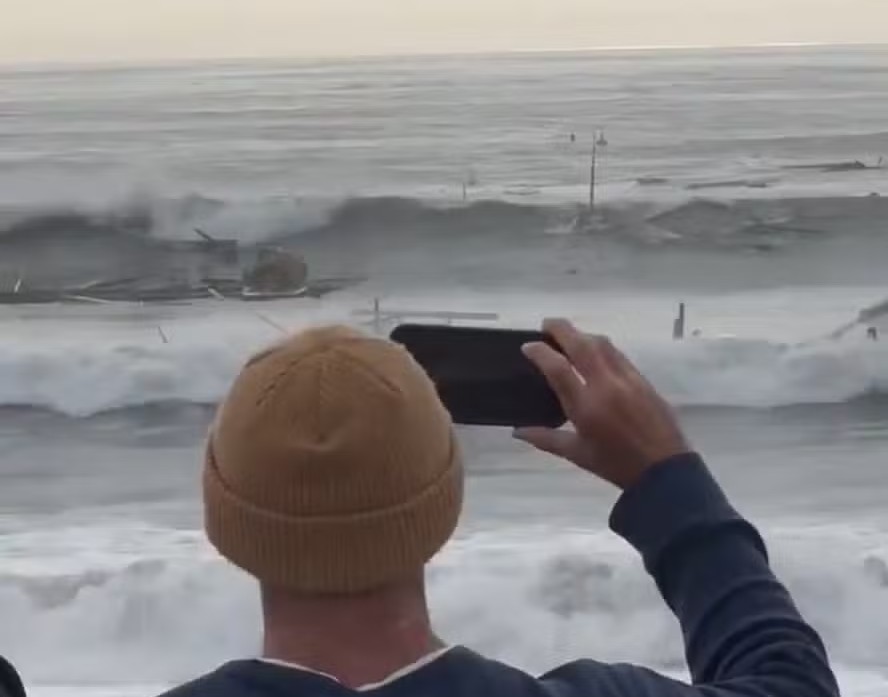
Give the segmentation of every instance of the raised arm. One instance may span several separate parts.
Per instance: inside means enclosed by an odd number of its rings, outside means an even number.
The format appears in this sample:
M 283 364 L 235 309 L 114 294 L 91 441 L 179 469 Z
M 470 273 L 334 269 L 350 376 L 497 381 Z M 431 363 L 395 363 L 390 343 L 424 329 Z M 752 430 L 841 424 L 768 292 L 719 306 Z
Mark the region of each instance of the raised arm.
M 624 492 L 611 515 L 611 527 L 639 551 L 664 598 L 681 623 L 693 685 L 689 685 L 632 665 L 606 666 L 586 661 L 568 665 L 545 678 L 560 694 L 638 697 L 836 697 L 839 693 L 821 638 L 802 618 L 786 589 L 770 570 L 765 545 L 755 528 L 734 510 L 700 457 L 692 451 L 671 409 L 627 359 L 607 341 L 582 335 L 566 321 L 547 322 L 546 329 L 564 350 L 564 356 L 541 344 L 527 347 L 527 354 L 551 381 L 576 431 L 529 429 L 515 435 L 545 451 L 564 458 L 620 487 Z

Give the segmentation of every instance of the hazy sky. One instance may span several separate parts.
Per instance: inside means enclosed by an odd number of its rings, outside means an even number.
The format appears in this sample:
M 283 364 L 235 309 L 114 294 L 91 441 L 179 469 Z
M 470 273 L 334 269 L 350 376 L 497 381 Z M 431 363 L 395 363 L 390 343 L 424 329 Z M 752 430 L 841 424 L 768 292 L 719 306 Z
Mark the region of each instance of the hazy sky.
M 656 45 L 741 45 L 782 42 L 888 42 L 888 0 L 0 0 L 0 61 L 129 60 L 254 56 L 559 49 L 566 48 Z

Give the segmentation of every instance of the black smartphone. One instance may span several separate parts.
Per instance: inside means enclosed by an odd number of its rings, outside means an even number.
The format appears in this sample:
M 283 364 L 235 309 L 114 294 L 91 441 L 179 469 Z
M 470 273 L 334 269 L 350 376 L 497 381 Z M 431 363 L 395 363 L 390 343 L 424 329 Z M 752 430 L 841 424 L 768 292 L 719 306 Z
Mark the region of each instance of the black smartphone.
M 511 427 L 528 427 L 535 426 L 560 428 L 567 420 L 559 400 L 540 371 L 521 351 L 522 345 L 531 342 L 544 342 L 560 351 L 553 340 L 542 332 L 491 328 L 458 327 L 441 325 L 403 324 L 394 329 L 390 339 L 404 346 L 431 377 L 444 404 L 450 412 L 455 423 L 465 425 Z

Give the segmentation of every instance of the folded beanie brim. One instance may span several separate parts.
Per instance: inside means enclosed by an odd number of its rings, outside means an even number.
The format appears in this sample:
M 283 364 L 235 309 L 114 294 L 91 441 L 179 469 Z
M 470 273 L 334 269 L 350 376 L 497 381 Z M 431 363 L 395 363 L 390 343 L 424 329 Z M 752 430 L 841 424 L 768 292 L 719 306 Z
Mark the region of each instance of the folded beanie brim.
M 208 446 L 203 476 L 205 527 L 210 542 L 229 561 L 264 583 L 306 594 L 343 594 L 363 592 L 408 577 L 418 571 L 445 545 L 457 526 L 463 499 L 463 468 L 459 448 L 453 438 L 448 461 L 443 464 L 440 476 L 410 499 L 392 507 L 347 515 L 294 517 L 263 509 L 238 496 L 225 482 L 214 458 L 211 438 Z

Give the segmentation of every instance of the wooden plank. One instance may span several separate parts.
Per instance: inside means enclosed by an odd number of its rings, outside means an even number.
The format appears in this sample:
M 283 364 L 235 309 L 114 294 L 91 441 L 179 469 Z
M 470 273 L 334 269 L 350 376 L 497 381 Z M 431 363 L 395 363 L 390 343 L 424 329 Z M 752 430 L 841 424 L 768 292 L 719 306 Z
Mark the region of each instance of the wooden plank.
M 114 301 L 95 298 L 82 295 L 66 294 L 61 296 L 63 300 L 75 301 L 80 302 L 96 304 L 113 304 Z
M 860 313 L 859 321 L 864 322 L 876 319 L 888 314 L 888 300 L 866 309 Z
M 489 321 L 495 321 L 500 319 L 498 313 L 472 312 L 440 311 L 405 310 L 368 310 L 353 310 L 353 316 L 383 319 L 409 318 L 422 319 L 466 320 Z

